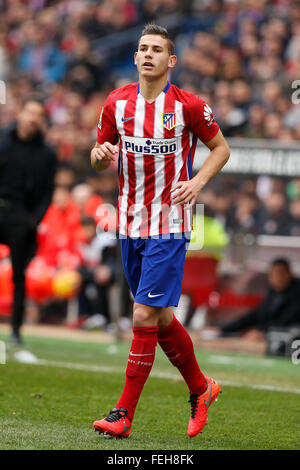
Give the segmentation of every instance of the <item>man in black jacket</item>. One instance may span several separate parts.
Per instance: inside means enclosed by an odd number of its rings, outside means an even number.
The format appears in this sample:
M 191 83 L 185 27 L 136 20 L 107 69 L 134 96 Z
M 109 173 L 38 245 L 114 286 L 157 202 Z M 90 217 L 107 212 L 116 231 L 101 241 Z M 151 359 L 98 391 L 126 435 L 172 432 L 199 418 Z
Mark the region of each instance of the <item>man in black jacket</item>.
M 45 124 L 45 110 L 43 102 L 37 97 L 27 99 L 14 124 L 4 129 L 0 129 L 0 243 L 7 244 L 10 248 L 13 271 L 14 293 L 12 320 L 12 336 L 11 341 L 16 344 L 21 343 L 20 330 L 24 313 L 25 289 L 25 271 L 36 250 L 36 237 L 37 227 L 44 215 L 51 201 L 54 184 L 54 178 L 56 167 L 56 157 L 54 152 L 44 141 L 43 131 Z
M 284 258 L 278 258 L 273 261 L 270 268 L 268 276 L 269 284 L 269 289 L 265 299 L 255 308 L 251 310 L 240 318 L 232 321 L 225 325 L 221 329 L 221 335 L 226 335 L 241 332 L 251 329 L 255 329 L 265 334 L 270 328 L 277 327 L 288 327 L 300 325 L 300 281 L 292 276 L 288 260 Z

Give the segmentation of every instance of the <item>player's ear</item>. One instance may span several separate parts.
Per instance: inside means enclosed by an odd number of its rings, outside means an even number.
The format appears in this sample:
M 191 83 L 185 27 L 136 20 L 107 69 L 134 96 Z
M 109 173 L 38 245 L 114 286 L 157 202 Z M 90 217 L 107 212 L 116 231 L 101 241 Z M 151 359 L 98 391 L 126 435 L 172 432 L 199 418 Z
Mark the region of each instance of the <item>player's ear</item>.
M 135 52 L 134 55 L 134 62 L 136 65 L 136 60 L 137 52 Z
M 174 68 L 177 62 L 177 57 L 176 55 L 172 55 L 170 56 L 169 57 L 169 62 L 168 67 L 170 68 Z

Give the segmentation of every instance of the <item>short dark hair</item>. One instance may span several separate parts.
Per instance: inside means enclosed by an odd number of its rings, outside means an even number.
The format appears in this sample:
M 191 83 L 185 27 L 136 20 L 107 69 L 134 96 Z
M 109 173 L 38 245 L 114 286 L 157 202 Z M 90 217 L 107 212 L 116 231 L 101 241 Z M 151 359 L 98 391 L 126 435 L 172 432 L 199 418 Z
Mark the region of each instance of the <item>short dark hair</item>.
M 45 113 L 45 100 L 43 96 L 39 94 L 35 93 L 37 94 L 31 94 L 29 95 L 23 100 L 22 105 L 23 108 L 30 102 L 38 103 L 39 104 L 43 107 Z
M 175 46 L 173 41 L 170 39 L 169 34 L 166 28 L 164 28 L 158 25 L 153 23 L 150 23 L 146 25 L 142 31 L 138 44 L 139 45 L 141 38 L 146 35 L 158 35 L 162 37 L 167 40 L 169 53 L 170 55 L 174 55 L 175 50 Z
M 283 257 L 281 257 L 276 258 L 272 261 L 271 266 L 272 267 L 277 265 L 281 265 L 285 266 L 285 267 L 289 272 L 290 270 L 290 263 L 288 259 Z

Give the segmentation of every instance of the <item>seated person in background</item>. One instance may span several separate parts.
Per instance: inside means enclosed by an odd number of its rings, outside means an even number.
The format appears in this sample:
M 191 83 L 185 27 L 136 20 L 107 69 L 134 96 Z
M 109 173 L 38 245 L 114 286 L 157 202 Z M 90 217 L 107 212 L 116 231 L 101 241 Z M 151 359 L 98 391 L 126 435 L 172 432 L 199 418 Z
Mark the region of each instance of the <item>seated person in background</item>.
M 65 251 L 72 252 L 76 252 L 75 246 L 79 239 L 77 234 L 80 227 L 80 212 L 73 199 L 70 190 L 65 187 L 56 187 L 53 194 L 52 204 L 49 207 L 38 229 L 38 249 L 36 255 L 41 257 L 50 265 L 56 266 L 59 264 L 60 254 Z
M 288 260 L 284 258 L 278 258 L 273 261 L 270 267 L 268 275 L 269 289 L 265 299 L 255 308 L 250 311 L 240 318 L 232 321 L 222 327 L 220 331 L 220 336 L 230 335 L 252 329 L 244 337 L 248 339 L 260 339 L 271 327 L 291 327 L 295 325 L 300 325 L 300 281 L 292 276 Z
M 85 183 L 82 183 L 75 186 L 72 191 L 72 196 L 79 209 L 81 216 L 87 215 L 95 217 L 97 207 L 102 204 L 102 198 L 97 194 L 93 193 L 91 186 Z
M 82 277 L 82 285 L 79 294 L 79 310 L 81 315 L 93 315 L 82 325 L 84 328 L 101 327 L 111 323 L 111 318 L 108 295 L 109 289 L 114 280 L 117 266 L 117 241 L 107 232 L 97 229 L 96 223 L 93 217 L 85 216 L 80 220 L 85 234 L 85 239 L 78 247 L 82 257 L 82 266 L 78 269 Z
M 55 177 L 55 186 L 58 187 L 62 187 L 70 190 L 74 187 L 76 180 L 76 173 L 74 168 L 70 163 L 66 162 L 61 162 L 56 172 Z

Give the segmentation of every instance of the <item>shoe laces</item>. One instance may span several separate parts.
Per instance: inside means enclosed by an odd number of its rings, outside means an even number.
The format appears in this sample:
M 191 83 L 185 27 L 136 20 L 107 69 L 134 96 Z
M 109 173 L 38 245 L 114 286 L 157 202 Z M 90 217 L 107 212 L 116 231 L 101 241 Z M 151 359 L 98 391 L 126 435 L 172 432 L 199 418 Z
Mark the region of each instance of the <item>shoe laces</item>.
M 196 412 L 197 412 L 198 400 L 199 395 L 194 393 L 190 395 L 190 399 L 188 401 L 191 405 L 191 417 L 194 418 L 195 418 Z
M 111 422 L 115 422 L 125 417 L 128 413 L 128 411 L 126 409 L 122 408 L 119 409 L 115 408 L 114 409 L 110 411 L 108 416 L 105 419 L 106 421 Z

